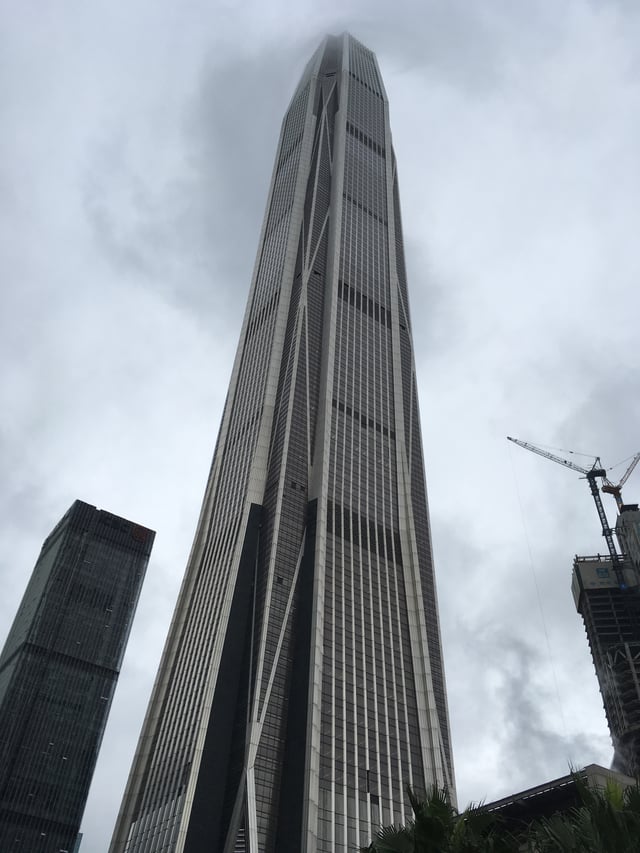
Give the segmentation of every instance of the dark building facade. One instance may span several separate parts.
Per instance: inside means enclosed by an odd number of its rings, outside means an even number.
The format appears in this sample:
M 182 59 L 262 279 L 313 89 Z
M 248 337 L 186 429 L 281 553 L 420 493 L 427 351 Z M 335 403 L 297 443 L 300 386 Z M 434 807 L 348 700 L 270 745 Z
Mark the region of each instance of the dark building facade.
M 429 524 L 395 160 L 392 147 L 388 102 L 374 54 L 351 36 L 327 37 L 306 67 L 283 122 L 248 301 L 221 426 L 194 543 L 111 845 L 111 853 L 343 853 L 368 842 L 375 827 L 410 817 L 405 785 L 446 784 L 454 796 L 454 781 Z
M 155 534 L 145 528 L 77 500 L 45 541 L 0 658 L 0 850 L 4 853 L 72 853 L 76 848 L 81 819 L 128 637 Z

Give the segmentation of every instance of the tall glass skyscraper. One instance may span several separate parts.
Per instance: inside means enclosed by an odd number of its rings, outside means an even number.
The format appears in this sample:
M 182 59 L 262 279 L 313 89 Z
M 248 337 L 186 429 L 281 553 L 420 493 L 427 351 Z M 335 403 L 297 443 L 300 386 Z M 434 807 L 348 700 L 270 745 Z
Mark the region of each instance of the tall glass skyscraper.
M 79 828 L 137 602 L 155 535 L 152 531 L 77 500 L 46 539 L 0 658 L 0 850 L 4 853 L 70 853 L 77 849 Z
M 385 92 L 374 54 L 350 36 L 328 37 L 309 62 L 284 118 L 249 297 L 222 422 L 193 547 L 111 846 L 112 853 L 277 853 L 342 853 L 368 841 L 377 825 L 408 818 L 405 785 L 454 784 L 430 538 L 396 172 Z

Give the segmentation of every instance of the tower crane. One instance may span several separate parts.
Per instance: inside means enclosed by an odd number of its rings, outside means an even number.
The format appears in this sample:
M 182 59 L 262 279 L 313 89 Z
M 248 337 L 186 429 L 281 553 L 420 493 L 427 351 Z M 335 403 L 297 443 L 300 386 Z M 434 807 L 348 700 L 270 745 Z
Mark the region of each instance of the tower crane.
M 612 530 L 609 525 L 600 494 L 597 481 L 599 477 L 610 487 L 607 491 L 612 494 L 622 503 L 620 492 L 621 488 L 640 458 L 640 454 L 636 454 L 635 460 L 629 467 L 620 483 L 616 487 L 609 483 L 606 470 L 601 463 L 600 457 L 596 457 L 591 468 L 585 468 L 536 446 L 518 439 L 507 436 L 509 440 L 521 447 L 584 475 L 588 483 L 598 514 L 602 530 L 602 534 L 605 539 L 618 584 L 621 589 L 627 588 L 623 572 L 624 558 L 617 551 Z

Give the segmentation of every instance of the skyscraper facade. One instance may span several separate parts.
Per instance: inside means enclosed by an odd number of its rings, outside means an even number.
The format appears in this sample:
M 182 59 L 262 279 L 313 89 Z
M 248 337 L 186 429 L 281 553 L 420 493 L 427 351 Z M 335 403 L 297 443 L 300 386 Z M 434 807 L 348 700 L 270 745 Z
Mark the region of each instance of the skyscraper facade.
M 340 853 L 366 842 L 379 824 L 408 818 L 405 786 L 436 782 L 455 790 L 430 539 L 396 170 L 385 91 L 374 54 L 347 34 L 326 38 L 308 64 L 284 118 L 240 341 L 195 539 L 112 842 L 111 853 L 202 853 Z
M 81 819 L 134 613 L 154 538 L 154 532 L 77 500 L 45 541 L 0 658 L 0 850 L 4 853 L 73 853 L 77 847 Z

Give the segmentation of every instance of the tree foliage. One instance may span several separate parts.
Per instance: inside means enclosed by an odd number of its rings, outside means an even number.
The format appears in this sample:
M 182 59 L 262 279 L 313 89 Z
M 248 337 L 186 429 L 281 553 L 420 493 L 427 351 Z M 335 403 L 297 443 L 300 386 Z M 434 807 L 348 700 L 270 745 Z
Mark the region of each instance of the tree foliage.
M 575 779 L 579 791 L 581 804 L 564 814 L 560 814 L 535 822 L 529 829 L 526 849 L 533 853 L 638 853 L 640 849 L 640 788 L 638 784 L 624 789 L 615 782 L 610 781 L 603 790 L 591 788 L 577 775 Z
M 463 813 L 458 813 L 451 803 L 446 791 L 433 786 L 423 800 L 418 797 L 410 787 L 408 793 L 413 813 L 412 819 L 403 826 L 391 826 L 382 828 L 372 843 L 367 847 L 362 849 L 362 853 L 512 853 L 517 849 L 497 818 L 480 806 L 471 805 Z
M 535 821 L 516 835 L 507 829 L 500 817 L 480 806 L 471 806 L 459 814 L 453 806 L 446 792 L 436 787 L 432 788 L 424 799 L 417 797 L 412 789 L 407 790 L 414 816 L 403 826 L 383 827 L 368 847 L 361 849 L 361 853 L 524 853 L 640 853 L 640 785 L 624 789 L 612 781 L 603 789 L 592 788 L 576 774 L 574 778 L 578 791 L 580 804 L 568 811 Z

